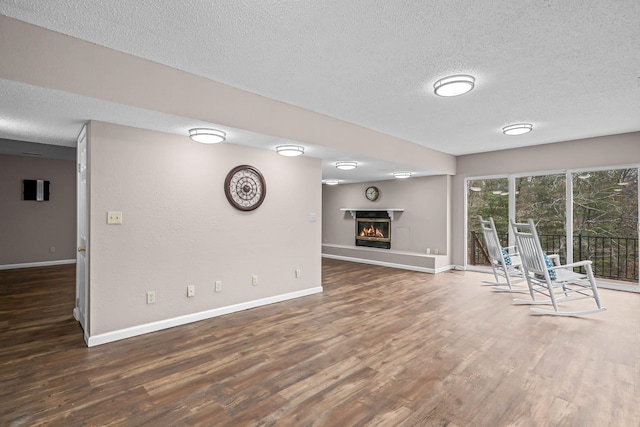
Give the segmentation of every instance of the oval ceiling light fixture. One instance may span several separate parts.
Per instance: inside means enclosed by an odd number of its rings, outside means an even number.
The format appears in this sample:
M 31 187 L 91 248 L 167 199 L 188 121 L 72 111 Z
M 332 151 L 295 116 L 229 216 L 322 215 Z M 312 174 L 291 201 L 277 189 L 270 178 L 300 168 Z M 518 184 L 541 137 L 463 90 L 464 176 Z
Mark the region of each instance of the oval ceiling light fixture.
M 343 170 L 352 170 L 356 168 L 357 168 L 357 162 L 353 161 L 338 161 L 340 162 L 336 162 L 336 168 Z
M 189 130 L 189 135 L 191 139 L 197 142 L 208 144 L 214 144 L 224 142 L 226 138 L 226 133 L 220 130 L 207 128 L 194 128 Z
M 478 192 L 482 191 L 482 188 L 481 187 L 477 187 L 473 186 L 468 188 L 470 189 L 469 190 L 474 192 Z
M 338 185 L 340 181 L 341 180 L 333 179 L 328 179 L 324 181 L 325 184 L 330 185 Z
M 579 175 L 578 174 L 578 178 L 583 180 L 587 179 L 591 177 L 590 173 L 586 172 L 588 173 L 586 173 Z
M 281 155 L 283 156 L 292 157 L 298 156 L 304 154 L 304 147 L 296 145 L 282 145 L 276 147 L 276 152 Z
M 475 77 L 468 75 L 454 75 L 452 76 L 445 77 L 437 81 L 434 85 L 434 91 L 436 95 L 444 97 L 451 97 L 464 94 L 472 90 L 475 84 Z
M 525 134 L 533 130 L 532 129 L 533 125 L 529 123 L 520 123 L 506 126 L 502 128 L 502 132 L 506 135 L 510 135 L 513 136 Z
M 404 179 L 409 178 L 412 176 L 412 172 L 404 171 L 400 171 L 398 172 L 394 172 L 393 175 L 395 178 Z

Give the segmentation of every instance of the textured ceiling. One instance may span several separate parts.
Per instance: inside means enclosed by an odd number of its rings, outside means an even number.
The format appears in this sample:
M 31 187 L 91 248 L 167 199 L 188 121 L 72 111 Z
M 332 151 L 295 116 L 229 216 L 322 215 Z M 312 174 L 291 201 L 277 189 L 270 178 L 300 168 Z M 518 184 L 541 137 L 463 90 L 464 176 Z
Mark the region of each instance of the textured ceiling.
M 1 14 L 154 61 L 294 105 L 315 111 L 451 154 L 458 155 L 640 130 L 640 0 L 533 0 L 525 1 L 377 0 L 270 0 L 182 1 L 138 0 L 31 1 L 5 0 L 0 3 Z M 468 95 L 452 98 L 435 97 L 432 86 L 438 78 L 457 73 L 473 74 L 477 85 Z M 520 137 L 503 136 L 500 128 L 514 122 L 533 122 L 535 131 Z

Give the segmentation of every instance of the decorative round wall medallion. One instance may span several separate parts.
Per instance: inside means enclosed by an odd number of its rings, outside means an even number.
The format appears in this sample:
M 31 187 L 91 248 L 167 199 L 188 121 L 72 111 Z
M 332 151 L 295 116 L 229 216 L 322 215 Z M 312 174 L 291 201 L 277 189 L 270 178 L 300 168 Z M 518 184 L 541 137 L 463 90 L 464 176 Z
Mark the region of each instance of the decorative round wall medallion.
M 257 168 L 247 165 L 241 165 L 232 169 L 227 175 L 225 182 L 225 194 L 230 204 L 237 209 L 244 211 L 250 211 L 259 207 L 264 201 L 266 194 L 266 183 L 262 174 Z
M 378 188 L 374 186 L 369 186 L 365 191 L 365 195 L 368 200 L 373 201 L 377 200 L 380 194 L 379 190 Z

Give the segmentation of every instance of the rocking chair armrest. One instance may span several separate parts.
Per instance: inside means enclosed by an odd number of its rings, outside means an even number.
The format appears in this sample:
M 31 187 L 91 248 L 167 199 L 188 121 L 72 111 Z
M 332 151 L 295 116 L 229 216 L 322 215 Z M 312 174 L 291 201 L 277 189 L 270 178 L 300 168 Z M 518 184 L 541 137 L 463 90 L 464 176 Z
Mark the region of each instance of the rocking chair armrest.
M 548 267 L 549 270 L 562 269 L 566 269 L 570 268 L 579 267 L 590 265 L 592 264 L 592 261 L 588 260 L 585 260 L 581 261 L 568 264 L 563 265 L 559 265 L 551 267 Z

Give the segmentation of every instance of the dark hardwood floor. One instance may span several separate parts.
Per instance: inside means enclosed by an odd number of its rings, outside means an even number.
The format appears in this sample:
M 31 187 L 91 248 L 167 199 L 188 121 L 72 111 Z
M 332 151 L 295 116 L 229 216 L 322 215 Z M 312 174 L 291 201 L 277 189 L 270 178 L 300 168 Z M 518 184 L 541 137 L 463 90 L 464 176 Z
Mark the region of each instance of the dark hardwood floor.
M 63 426 L 143 425 L 164 426 L 200 425 L 209 426 L 640 426 L 640 295 L 601 289 L 602 301 L 609 311 L 585 318 L 566 318 L 536 315 L 510 301 L 513 295 L 496 293 L 479 284 L 486 274 L 455 272 L 434 275 L 332 260 L 323 260 L 323 293 L 87 349 L 80 326 L 72 319 L 75 267 L 67 266 L 0 271 L 0 323 L 2 342 L 0 350 L 0 426 L 58 425 Z

